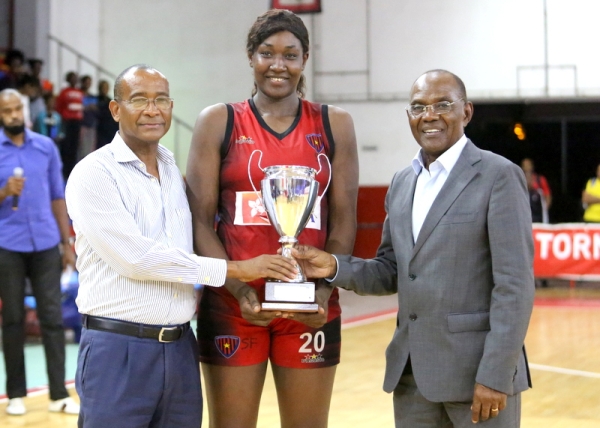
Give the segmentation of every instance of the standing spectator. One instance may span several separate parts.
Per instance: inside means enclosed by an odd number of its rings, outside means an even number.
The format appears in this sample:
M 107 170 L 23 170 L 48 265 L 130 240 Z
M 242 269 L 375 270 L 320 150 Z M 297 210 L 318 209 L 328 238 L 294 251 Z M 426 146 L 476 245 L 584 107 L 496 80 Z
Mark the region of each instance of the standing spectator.
M 344 255 L 334 257 L 316 249 L 301 246 L 293 252 L 308 276 L 334 278 L 332 284 L 366 295 L 398 294 L 399 307 L 394 334 L 386 352 L 385 392 L 392 393 L 396 428 L 472 427 L 478 421 L 491 428 L 514 428 L 520 426 L 521 392 L 531 386 L 524 345 L 534 298 L 532 229 L 524 177 L 518 167 L 501 156 L 478 149 L 463 133 L 473 114 L 473 105 L 468 99 L 464 84 L 459 77 L 445 70 L 431 70 L 419 77 L 411 88 L 410 103 L 406 108 L 411 131 L 420 148 L 410 166 L 395 174 L 386 197 L 386 216 L 381 242 L 375 258 L 366 260 Z
M 68 86 L 61 91 L 56 101 L 56 110 L 60 114 L 63 121 L 64 137 L 61 142 L 60 151 L 63 164 L 63 175 L 66 181 L 77 161 L 77 157 L 80 138 L 81 126 L 83 118 L 83 102 L 84 94 L 80 89 L 76 88 L 78 77 L 76 73 L 72 71 L 66 74 L 66 79 Z
M 65 203 L 60 160 L 56 146 L 49 138 L 28 130 L 24 125 L 23 106 L 19 93 L 11 88 L 0 92 L 0 116 L 3 127 L 0 133 L 0 231 L 0 298 L 3 302 L 2 317 L 2 341 L 7 378 L 6 388 L 9 401 L 6 412 L 12 415 L 21 415 L 27 412 L 22 397 L 27 396 L 25 370 L 24 348 L 25 333 L 24 329 L 25 313 L 24 305 L 25 279 L 29 278 L 36 302 L 45 353 L 51 403 L 49 411 L 77 414 L 80 408 L 68 395 L 65 386 L 65 336 L 62 322 L 60 278 L 62 269 L 74 265 L 74 254 L 69 241 L 70 229 Z M 14 170 L 18 167 L 24 169 L 24 177 L 20 179 Z
M 90 94 L 89 89 L 92 83 L 92 79 L 89 75 L 81 76 L 80 83 L 80 88 L 84 95 L 83 100 L 83 107 L 84 107 L 78 158 L 81 159 L 93 151 L 96 147 L 96 140 L 97 130 L 96 132 L 98 114 L 97 103 L 98 102 L 97 97 Z
M 60 115 L 55 110 L 55 96 L 51 93 L 47 93 L 42 96 L 45 102 L 45 111 L 38 114 L 34 123 L 34 131 L 49 137 L 59 146 L 62 135 L 62 123 Z
M 586 187 L 582 194 L 582 199 L 585 209 L 583 217 L 585 222 L 594 223 L 600 223 L 600 164 L 598 164 L 596 172 L 596 177 L 589 179 L 586 185 Z
M 19 75 L 17 82 L 17 90 L 20 94 L 23 107 L 23 113 L 25 125 L 28 129 L 33 129 L 33 123 L 31 115 L 30 102 L 31 97 L 35 95 L 35 91 L 34 80 L 31 76 L 26 74 Z
M 535 172 L 534 162 L 529 158 L 524 158 L 521 163 L 521 167 L 525 175 L 528 187 L 530 200 L 530 204 L 532 212 L 532 221 L 535 222 L 549 223 L 549 218 L 548 211 L 552 202 L 552 197 L 550 188 L 546 179 L 543 175 L 540 175 Z
M 24 65 L 24 54 L 19 50 L 9 50 L 5 56 L 4 62 L 6 66 L 4 70 L 0 70 L 0 91 L 7 88 L 11 88 L 15 89 L 17 86 L 18 79 L 24 72 L 23 63 Z
M 100 80 L 98 84 L 97 111 L 98 109 L 97 132 L 97 140 L 96 147 L 99 148 L 111 142 L 118 130 L 118 123 L 114 120 L 110 111 L 109 106 L 111 99 L 109 95 L 109 83 L 105 80 Z
M 49 80 L 42 77 L 41 73 L 43 65 L 43 61 L 40 59 L 28 59 L 30 70 L 30 74 L 40 82 L 40 87 L 42 92 L 41 95 L 48 93 L 53 93 L 53 84 Z
M 30 88 L 27 92 L 29 93 L 29 105 L 31 121 L 34 124 L 37 117 L 41 114 L 46 113 L 46 105 L 45 101 L 43 97 L 43 93 L 39 79 L 30 75 L 26 75 L 30 83 Z

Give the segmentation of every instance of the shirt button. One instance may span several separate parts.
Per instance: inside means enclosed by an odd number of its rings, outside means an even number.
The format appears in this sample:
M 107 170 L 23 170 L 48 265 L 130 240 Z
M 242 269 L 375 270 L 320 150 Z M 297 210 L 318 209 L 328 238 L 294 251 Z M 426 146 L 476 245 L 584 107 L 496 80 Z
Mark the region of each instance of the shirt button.
M 413 281 L 416 279 L 416 275 L 412 274 L 410 274 L 409 277 L 410 280 Z
M 412 321 L 418 320 L 416 319 L 418 318 L 416 314 L 412 313 L 409 315 L 409 319 Z
M 178 295 L 176 292 L 174 295 L 174 298 L 177 298 L 178 296 Z
M 178 277 L 178 281 L 181 282 L 184 280 L 180 277 L 179 279 Z
M 167 236 L 170 238 L 172 238 L 172 234 L 169 232 L 167 232 Z
M 205 276 L 204 279 L 205 283 L 209 283 L 210 282 L 210 278 L 209 276 Z

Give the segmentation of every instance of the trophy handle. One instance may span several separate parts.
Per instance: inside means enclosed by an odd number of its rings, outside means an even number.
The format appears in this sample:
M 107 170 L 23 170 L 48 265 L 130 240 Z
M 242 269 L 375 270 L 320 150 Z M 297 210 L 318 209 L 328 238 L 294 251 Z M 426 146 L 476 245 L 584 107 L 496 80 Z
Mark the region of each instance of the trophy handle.
M 263 154 L 264 153 L 260 150 L 254 150 L 251 154 L 249 158 L 248 165 L 248 174 L 249 180 L 253 189 L 260 200 L 262 201 L 262 199 L 261 195 L 257 190 L 253 182 L 251 175 L 251 161 L 255 153 L 259 152 L 260 156 L 258 162 L 258 166 L 260 170 L 264 172 L 264 170 L 261 166 L 261 162 Z
M 321 160 L 320 159 L 322 155 L 326 160 L 329 168 L 329 176 L 326 187 L 325 188 L 322 194 L 319 196 L 320 198 L 324 196 L 330 184 L 331 179 L 332 175 L 332 168 L 329 159 L 326 154 L 322 153 L 321 153 L 317 156 L 319 165 L 319 169 L 316 174 L 317 175 L 321 172 L 322 168 Z

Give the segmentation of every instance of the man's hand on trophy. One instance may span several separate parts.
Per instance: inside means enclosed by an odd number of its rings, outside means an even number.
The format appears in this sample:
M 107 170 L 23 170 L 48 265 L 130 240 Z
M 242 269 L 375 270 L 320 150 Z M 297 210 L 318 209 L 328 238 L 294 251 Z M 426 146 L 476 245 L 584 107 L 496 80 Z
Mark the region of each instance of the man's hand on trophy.
M 305 274 L 307 278 L 333 278 L 337 272 L 337 261 L 331 254 L 308 245 L 297 245 L 292 250 L 292 256 L 298 263 Z
M 297 273 L 297 269 L 293 261 L 280 255 L 262 255 L 251 259 L 240 261 L 227 261 L 227 277 L 238 279 L 244 282 L 249 282 L 261 278 L 270 278 L 284 281 L 288 281 L 294 278 Z

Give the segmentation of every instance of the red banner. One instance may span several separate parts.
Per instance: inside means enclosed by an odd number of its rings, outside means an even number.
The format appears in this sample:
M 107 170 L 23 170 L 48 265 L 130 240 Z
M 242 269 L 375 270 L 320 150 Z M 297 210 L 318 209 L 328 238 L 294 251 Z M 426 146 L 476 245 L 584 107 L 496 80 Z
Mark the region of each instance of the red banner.
M 533 223 L 533 233 L 535 249 L 534 268 L 535 276 L 541 278 L 558 278 L 582 280 L 600 280 L 600 225 L 580 223 L 560 224 L 552 225 Z

